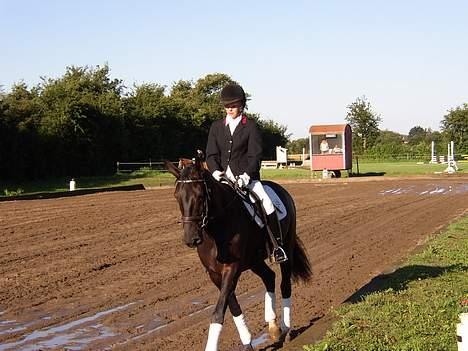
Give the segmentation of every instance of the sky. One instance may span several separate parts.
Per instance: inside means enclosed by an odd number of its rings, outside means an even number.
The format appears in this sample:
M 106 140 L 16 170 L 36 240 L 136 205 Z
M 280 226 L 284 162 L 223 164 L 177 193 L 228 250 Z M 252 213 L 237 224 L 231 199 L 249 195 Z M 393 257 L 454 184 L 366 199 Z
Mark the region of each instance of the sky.
M 23 81 L 31 87 L 39 83 L 42 77 L 59 78 L 64 74 L 67 66 L 86 66 L 109 65 L 112 78 L 122 79 L 126 86 L 131 87 L 135 84 L 156 83 L 170 87 L 178 80 L 197 80 L 211 73 L 224 73 L 241 84 L 251 96 L 249 111 L 285 126 L 292 139 L 307 137 L 308 127 L 314 124 L 344 123 L 348 106 L 358 98 L 365 97 L 382 120 L 379 128 L 407 134 L 414 125 L 439 131 L 441 121 L 448 111 L 468 102 L 468 2 L 447 0 L 341 1 L 336 0 L 284 1 L 140 0 L 76 0 L 0 0 L 0 84 L 7 93 L 15 83 Z

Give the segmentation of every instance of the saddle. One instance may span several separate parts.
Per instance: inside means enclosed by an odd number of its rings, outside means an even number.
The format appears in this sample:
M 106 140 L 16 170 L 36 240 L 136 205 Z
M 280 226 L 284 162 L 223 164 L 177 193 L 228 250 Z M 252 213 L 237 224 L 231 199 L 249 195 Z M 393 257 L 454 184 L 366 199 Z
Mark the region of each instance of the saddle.
M 223 177 L 223 182 L 230 186 L 243 201 L 244 207 L 247 211 L 253 221 L 262 229 L 266 224 L 266 214 L 261 201 L 255 193 L 251 191 L 247 188 L 240 188 L 237 184 L 226 177 Z M 285 218 L 287 214 L 287 210 L 285 205 L 276 193 L 273 188 L 263 183 L 264 190 L 270 198 L 276 210 L 279 221 Z
M 243 198 L 243 202 L 245 207 L 249 214 L 258 226 L 261 228 L 265 227 L 264 218 L 260 211 L 264 211 L 261 200 L 256 197 L 256 194 L 249 191 L 247 191 L 249 194 L 248 199 Z M 276 210 L 278 217 L 280 221 L 286 217 L 287 213 L 286 207 L 282 201 L 276 193 L 271 187 L 267 185 L 263 185 L 266 192 L 270 198 Z

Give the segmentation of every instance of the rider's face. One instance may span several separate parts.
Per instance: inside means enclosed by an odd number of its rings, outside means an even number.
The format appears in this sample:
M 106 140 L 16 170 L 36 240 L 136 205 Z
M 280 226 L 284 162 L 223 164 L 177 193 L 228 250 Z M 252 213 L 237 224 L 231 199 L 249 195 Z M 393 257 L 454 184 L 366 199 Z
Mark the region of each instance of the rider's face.
M 236 118 L 237 117 L 241 114 L 242 110 L 242 103 L 238 102 L 237 102 L 225 105 L 224 106 L 226 114 L 232 118 Z

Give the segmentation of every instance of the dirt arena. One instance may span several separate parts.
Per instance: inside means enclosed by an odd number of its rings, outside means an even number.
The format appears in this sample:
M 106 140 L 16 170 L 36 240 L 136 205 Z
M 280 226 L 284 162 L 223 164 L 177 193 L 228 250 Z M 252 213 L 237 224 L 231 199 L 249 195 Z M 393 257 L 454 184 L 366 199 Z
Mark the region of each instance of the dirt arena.
M 212 311 L 218 293 L 199 263 L 197 254 L 182 243 L 180 214 L 171 188 L 140 191 L 105 193 L 74 197 L 40 200 L 0 202 L 0 350 L 203 350 Z M 437 178 L 392 180 L 375 177 L 369 181 L 357 180 L 283 184 L 295 199 L 298 212 L 298 234 L 304 243 L 313 266 L 314 277 L 310 284 L 293 287 L 292 333 L 299 334 L 378 274 L 399 262 L 434 233 L 468 209 L 468 176 L 442 177 Z M 242 275 L 237 291 L 257 349 L 269 349 L 263 321 L 263 286 L 257 277 L 248 271 Z M 220 350 L 236 350 L 240 341 L 228 311 L 221 339 Z

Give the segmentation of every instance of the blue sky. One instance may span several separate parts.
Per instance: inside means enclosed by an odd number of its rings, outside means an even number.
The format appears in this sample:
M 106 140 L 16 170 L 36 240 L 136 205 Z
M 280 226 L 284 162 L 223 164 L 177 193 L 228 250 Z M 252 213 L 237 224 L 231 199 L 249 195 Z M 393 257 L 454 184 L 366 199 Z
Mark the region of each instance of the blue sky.
M 7 92 L 15 82 L 23 80 L 30 86 L 37 84 L 42 76 L 54 78 L 64 75 L 66 65 L 93 66 L 109 63 L 112 77 L 122 79 L 127 86 L 152 82 L 169 86 L 181 79 L 195 81 L 210 73 L 226 73 L 241 84 L 251 95 L 249 110 L 286 126 L 294 138 L 305 137 L 309 126 L 318 123 L 343 123 L 348 105 L 364 95 L 382 118 L 381 128 L 406 133 L 415 125 L 438 130 L 442 119 L 448 110 L 468 101 L 468 1 L 399 1 L 336 1 L 207 1 L 156 1 L 84 0 L 79 1 L 53 0 L 22 1 L 0 0 L 0 28 L 1 34 L 0 83 Z

